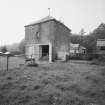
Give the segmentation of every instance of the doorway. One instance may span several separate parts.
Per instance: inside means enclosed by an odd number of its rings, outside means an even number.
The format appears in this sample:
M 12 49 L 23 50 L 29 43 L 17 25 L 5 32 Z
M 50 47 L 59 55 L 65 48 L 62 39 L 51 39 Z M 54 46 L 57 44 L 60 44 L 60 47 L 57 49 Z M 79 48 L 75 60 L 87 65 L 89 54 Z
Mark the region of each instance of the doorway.
M 41 57 L 40 55 L 40 60 L 44 61 L 48 61 L 49 59 L 49 45 L 40 45 L 40 48 L 41 52 L 40 50 Z

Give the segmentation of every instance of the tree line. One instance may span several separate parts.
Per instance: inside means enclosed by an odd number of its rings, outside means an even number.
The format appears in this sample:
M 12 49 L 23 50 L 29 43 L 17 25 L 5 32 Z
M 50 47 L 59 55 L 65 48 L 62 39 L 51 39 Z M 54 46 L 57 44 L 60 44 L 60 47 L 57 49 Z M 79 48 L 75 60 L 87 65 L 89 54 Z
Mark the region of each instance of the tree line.
M 25 39 L 23 39 L 19 42 L 21 43 L 15 43 L 11 45 L 5 45 L 0 47 L 0 52 L 4 52 L 3 53 L 7 52 L 7 51 L 12 53 L 15 54 L 24 54 L 25 52 Z
M 101 23 L 97 28 L 93 30 L 94 31 L 86 35 L 84 35 L 85 32 L 83 28 L 80 32 L 81 33 L 76 34 L 72 34 L 70 37 L 70 41 L 75 44 L 77 43 L 87 48 L 87 52 L 92 53 L 95 51 L 96 47 L 96 43 L 97 39 L 105 39 L 105 24 L 103 23 Z

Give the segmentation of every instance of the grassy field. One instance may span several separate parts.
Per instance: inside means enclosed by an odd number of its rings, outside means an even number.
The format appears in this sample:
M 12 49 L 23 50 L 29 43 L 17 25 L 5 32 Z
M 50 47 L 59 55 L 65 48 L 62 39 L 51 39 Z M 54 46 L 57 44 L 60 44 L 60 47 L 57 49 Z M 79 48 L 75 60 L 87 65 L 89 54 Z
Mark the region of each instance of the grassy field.
M 24 60 L 20 58 L 12 58 L 10 64 L 10 68 L 7 72 L 6 69 L 1 68 L 0 73 L 0 105 L 105 105 L 105 66 L 93 65 L 90 63 L 86 61 L 72 61 L 65 63 L 57 62 L 50 64 L 40 65 L 37 67 L 28 67 L 22 66 L 24 67 L 19 67 L 19 64 L 24 63 Z M 2 60 L 2 67 L 3 65 L 3 61 L 6 59 Z
M 19 64 L 24 64 L 25 63 L 25 59 L 24 61 L 23 57 L 10 57 L 9 60 L 9 69 L 16 68 L 17 68 L 21 65 Z M 7 57 L 0 57 L 0 69 L 2 70 L 7 68 Z

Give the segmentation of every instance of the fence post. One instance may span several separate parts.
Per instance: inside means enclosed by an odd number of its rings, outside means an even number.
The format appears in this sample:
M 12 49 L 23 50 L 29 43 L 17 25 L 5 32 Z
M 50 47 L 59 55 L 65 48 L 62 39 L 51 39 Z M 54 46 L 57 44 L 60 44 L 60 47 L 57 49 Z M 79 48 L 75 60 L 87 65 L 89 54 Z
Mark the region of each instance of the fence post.
M 9 62 L 9 56 L 7 54 L 7 70 L 8 72 Z
M 0 57 L 0 69 L 1 67 L 1 55 Z

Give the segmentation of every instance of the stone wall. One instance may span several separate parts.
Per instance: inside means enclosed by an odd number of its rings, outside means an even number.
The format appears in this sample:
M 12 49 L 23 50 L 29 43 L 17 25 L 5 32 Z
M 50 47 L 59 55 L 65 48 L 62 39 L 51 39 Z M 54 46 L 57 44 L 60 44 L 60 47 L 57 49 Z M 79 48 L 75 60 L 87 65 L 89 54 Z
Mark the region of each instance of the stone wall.
M 55 41 L 54 45 L 55 43 L 54 47 L 55 46 L 58 57 L 61 56 L 63 57 L 64 59 L 64 55 L 65 57 L 68 53 L 69 55 L 69 50 L 70 36 L 70 30 L 63 25 L 62 23 L 56 22 L 55 23 Z M 62 54 L 63 55 L 61 55 L 61 54 Z
M 50 21 L 42 23 L 36 24 L 37 25 L 27 26 L 25 28 L 25 33 L 26 47 L 29 46 L 33 45 L 32 44 L 36 45 L 34 44 L 40 44 L 51 43 L 52 47 L 52 59 L 55 59 L 57 54 L 67 54 L 69 51 L 69 45 L 70 41 L 69 40 L 70 36 L 69 38 L 70 34 L 70 30 L 63 25 L 63 24 L 58 22 L 58 21 L 53 20 L 51 21 Z M 27 47 L 26 49 L 28 49 Z
M 48 21 L 50 22 L 45 22 L 41 24 L 38 24 L 34 25 L 25 27 L 25 38 L 27 43 L 43 43 L 52 42 L 53 39 L 54 41 L 54 30 L 53 23 L 55 22 L 52 21 Z

